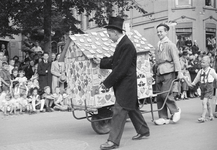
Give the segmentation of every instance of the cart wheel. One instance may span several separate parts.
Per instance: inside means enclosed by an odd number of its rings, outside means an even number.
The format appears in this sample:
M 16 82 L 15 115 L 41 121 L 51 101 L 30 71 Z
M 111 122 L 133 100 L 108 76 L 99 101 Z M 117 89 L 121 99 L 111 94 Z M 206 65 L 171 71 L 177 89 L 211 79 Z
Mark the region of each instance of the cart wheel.
M 106 134 L 110 132 L 110 125 L 111 119 L 107 119 L 109 120 L 105 120 L 99 121 L 91 122 L 91 125 L 94 131 L 99 134 Z M 103 118 L 98 115 L 93 115 L 91 119 L 92 121 L 100 119 L 101 119 Z

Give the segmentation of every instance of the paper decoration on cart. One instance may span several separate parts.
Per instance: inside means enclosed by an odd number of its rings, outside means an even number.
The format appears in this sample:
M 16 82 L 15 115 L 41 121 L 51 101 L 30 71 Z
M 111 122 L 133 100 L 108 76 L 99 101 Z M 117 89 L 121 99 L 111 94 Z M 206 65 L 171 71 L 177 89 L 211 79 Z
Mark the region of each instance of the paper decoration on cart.
M 72 95 L 72 100 L 74 105 L 84 106 L 86 101 L 86 106 L 101 107 L 106 106 L 114 104 L 115 100 L 113 89 L 101 89 L 99 86 L 102 81 L 110 74 L 111 70 L 104 69 L 100 69 L 92 60 L 93 57 L 99 58 L 108 57 L 112 56 L 115 50 L 116 44 L 109 39 L 106 31 L 97 33 L 93 32 L 89 34 L 72 35 L 70 36 L 71 42 L 67 50 L 65 57 L 66 71 L 68 87 L 67 91 L 71 91 Z M 137 73 L 140 73 L 137 75 L 138 87 L 138 94 L 139 98 L 144 98 L 149 97 L 152 92 L 152 86 L 149 82 L 148 74 L 149 76 L 150 74 L 149 51 L 154 48 L 148 43 L 147 43 L 146 39 L 140 35 L 138 31 L 134 31 L 127 34 L 128 36 L 134 44 L 138 53 L 137 62 Z

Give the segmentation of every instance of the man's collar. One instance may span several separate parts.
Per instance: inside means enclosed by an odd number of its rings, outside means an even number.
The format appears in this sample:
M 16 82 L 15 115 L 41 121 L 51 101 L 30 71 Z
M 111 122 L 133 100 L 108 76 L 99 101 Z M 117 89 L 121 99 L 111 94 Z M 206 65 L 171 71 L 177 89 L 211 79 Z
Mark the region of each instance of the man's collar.
M 119 43 L 125 35 L 124 33 L 117 41 L 116 43 L 118 46 Z
M 162 43 L 164 43 L 169 41 L 169 39 L 166 35 L 162 40 L 159 41 Z

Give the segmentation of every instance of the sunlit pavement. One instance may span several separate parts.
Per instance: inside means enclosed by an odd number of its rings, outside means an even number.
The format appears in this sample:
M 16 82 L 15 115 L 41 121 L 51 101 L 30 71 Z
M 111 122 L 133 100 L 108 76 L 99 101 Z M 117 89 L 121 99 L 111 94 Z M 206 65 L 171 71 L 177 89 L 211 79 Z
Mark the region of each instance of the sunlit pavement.
M 108 134 L 104 135 L 98 135 L 92 130 L 91 125 L 86 119 L 82 120 L 75 120 L 70 112 L 52 112 L 50 113 L 40 113 L 32 115 L 25 114 L 21 115 L 7 116 L 0 115 L 0 150 L 98 150 L 100 145 L 106 141 L 108 137 Z M 151 134 L 149 138 L 137 141 L 131 140 L 132 136 L 136 135 L 135 131 L 131 122 L 127 121 L 120 145 L 119 150 L 217 150 L 217 119 L 203 123 L 199 123 L 196 119 L 200 117 L 202 111 L 200 98 L 195 98 L 190 100 L 178 101 L 177 104 L 182 110 L 182 118 L 178 123 L 159 126 L 155 125 L 152 121 L 151 114 L 149 113 L 143 115 L 150 128 Z M 149 111 L 150 105 L 148 104 L 142 108 Z M 156 120 L 157 118 L 157 113 L 153 113 Z M 83 115 L 83 112 L 78 112 L 79 115 Z M 154 104 L 154 108 L 156 109 L 156 104 Z

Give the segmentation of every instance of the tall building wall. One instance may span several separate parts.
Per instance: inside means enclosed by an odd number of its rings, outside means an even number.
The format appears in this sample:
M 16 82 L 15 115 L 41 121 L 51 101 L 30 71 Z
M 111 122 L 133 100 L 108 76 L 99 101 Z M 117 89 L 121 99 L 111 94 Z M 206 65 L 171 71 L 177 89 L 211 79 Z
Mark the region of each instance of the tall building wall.
M 156 26 L 161 23 L 167 23 L 171 25 L 170 30 L 168 35 L 171 40 L 176 43 L 179 37 L 189 37 L 192 41 L 196 40 L 201 50 L 205 51 L 207 50 L 206 45 L 206 38 L 212 36 L 216 36 L 217 16 L 217 0 L 135 0 L 142 8 L 148 12 L 147 14 L 143 14 L 134 9 L 129 11 L 124 12 L 129 16 L 125 20 L 126 23 L 129 23 L 131 28 L 139 31 L 152 45 L 156 46 L 159 39 L 156 34 Z

